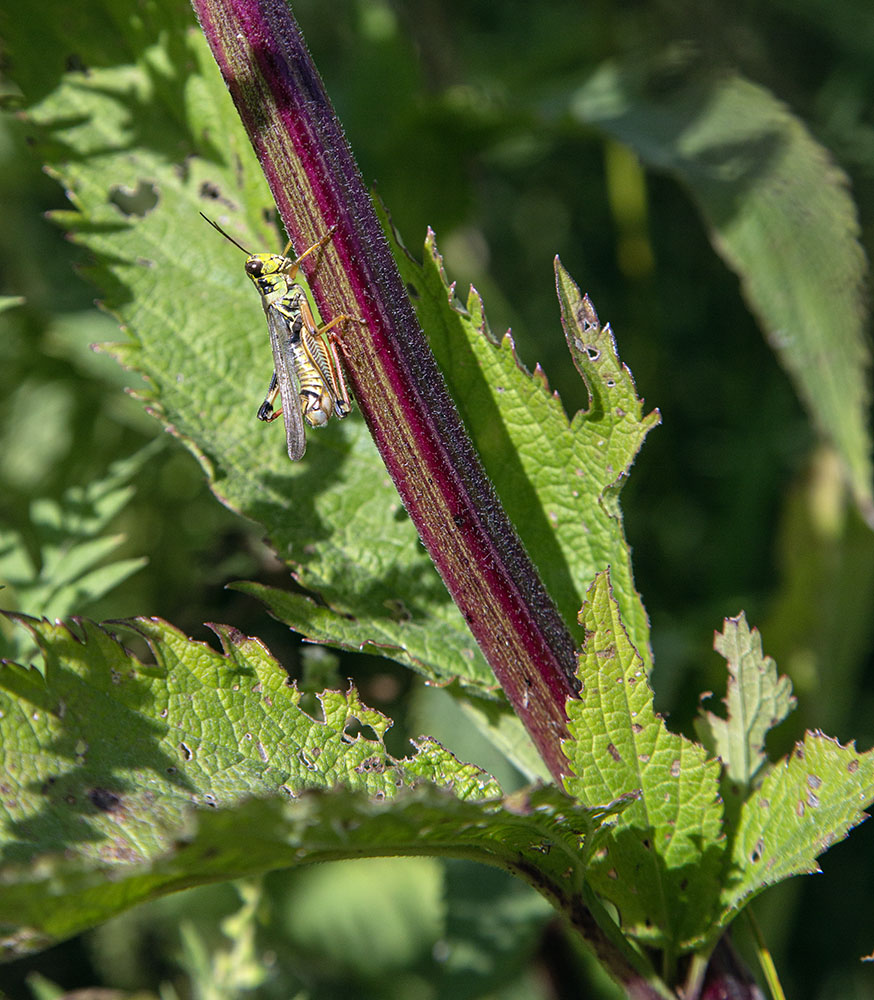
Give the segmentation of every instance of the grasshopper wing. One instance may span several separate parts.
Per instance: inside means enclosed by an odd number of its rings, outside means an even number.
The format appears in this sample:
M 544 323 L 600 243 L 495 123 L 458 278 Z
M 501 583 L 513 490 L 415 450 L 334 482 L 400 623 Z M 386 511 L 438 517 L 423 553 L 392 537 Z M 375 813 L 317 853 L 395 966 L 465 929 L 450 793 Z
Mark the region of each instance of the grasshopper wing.
M 293 362 L 290 345 L 290 333 L 287 319 L 280 311 L 268 305 L 265 309 L 269 329 L 274 361 L 274 369 L 280 393 L 289 456 L 292 461 L 299 461 L 304 455 L 306 448 L 305 427 L 301 408 L 300 393 L 300 385 Z

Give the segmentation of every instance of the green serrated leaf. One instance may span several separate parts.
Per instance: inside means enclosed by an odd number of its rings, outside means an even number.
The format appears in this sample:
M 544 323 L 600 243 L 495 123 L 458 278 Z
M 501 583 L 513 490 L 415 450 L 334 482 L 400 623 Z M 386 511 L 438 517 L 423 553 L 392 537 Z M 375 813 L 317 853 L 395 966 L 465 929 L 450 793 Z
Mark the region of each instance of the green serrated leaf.
M 283 238 L 263 221 L 272 198 L 205 42 L 192 24 L 191 11 L 173 0 L 160 0 L 134 15 L 138 28 L 100 50 L 74 34 L 87 23 L 73 18 L 65 45 L 82 52 L 89 72 L 71 72 L 27 112 L 55 175 L 67 190 L 76 211 L 54 214 L 97 258 L 87 275 L 100 287 L 106 306 L 119 317 L 130 339 L 107 349 L 121 362 L 146 376 L 150 388 L 138 396 L 200 460 L 220 501 L 263 526 L 274 548 L 301 586 L 320 595 L 320 606 L 299 604 L 289 620 L 306 636 L 341 646 L 372 644 L 441 683 L 456 678 L 488 690 L 494 686 L 493 676 L 421 545 L 358 414 L 312 435 L 305 463 L 289 463 L 280 430 L 254 419 L 273 367 L 262 308 L 244 272 L 242 253 L 211 230 L 197 213 L 213 217 L 245 246 L 257 251 L 282 248 Z M 357 637 L 349 637 L 350 615 L 361 625 Z M 107 67 L 105 52 L 118 53 L 118 63 Z
M 232 588 L 251 595 L 262 601 L 276 618 L 315 641 L 356 651 L 371 652 L 391 658 L 425 674 L 434 674 L 433 665 L 441 659 L 447 664 L 439 675 L 444 682 L 452 681 L 451 664 L 458 664 L 458 680 L 486 692 L 497 686 L 494 676 L 482 657 L 469 631 L 460 632 L 450 624 L 432 619 L 418 622 L 400 598 L 385 607 L 383 619 L 344 616 L 304 595 L 251 582 L 236 582 Z
M 732 72 L 717 73 L 689 58 L 688 52 L 676 51 L 647 65 L 605 65 L 575 94 L 571 112 L 631 146 L 648 165 L 673 173 L 689 188 L 705 220 L 715 250 L 740 278 L 743 294 L 821 431 L 831 439 L 843 458 L 847 479 L 868 522 L 874 521 L 866 375 L 870 356 L 865 344 L 866 302 L 864 294 L 865 258 L 858 240 L 859 226 L 846 175 L 807 131 L 803 123 L 767 90 Z
M 575 775 L 565 781 L 568 791 L 585 802 L 606 801 L 633 792 L 639 797 L 618 819 L 602 854 L 593 864 L 588 880 L 595 891 L 618 907 L 624 932 L 675 955 L 696 945 L 713 931 L 725 845 L 720 840 L 722 808 L 719 798 L 719 766 L 699 745 L 671 732 L 653 710 L 652 695 L 642 661 L 630 643 L 609 585 L 608 573 L 599 574 L 590 589 L 580 619 L 588 634 L 578 674 L 584 686 L 579 699 L 567 701 L 571 739 L 563 745 Z
M 148 642 L 155 665 L 140 662 L 106 628 L 81 620 L 72 627 L 17 617 L 41 648 L 45 673 L 9 662 L 0 667 L 1 770 L 5 776 L 0 849 L 0 919 L 8 953 L 44 945 L 96 923 L 142 899 L 179 888 L 312 861 L 380 854 L 428 853 L 472 857 L 534 880 L 547 897 L 570 907 L 578 892 L 597 828 L 628 802 L 592 808 L 576 805 L 553 786 L 501 800 L 498 784 L 478 768 L 461 763 L 432 740 L 420 740 L 412 757 L 399 760 L 387 753 L 382 738 L 391 720 L 361 703 L 355 690 L 321 693 L 322 721 L 301 710 L 299 692 L 261 644 L 223 626 L 214 626 L 223 651 L 192 641 L 159 620 L 138 619 L 128 624 Z
M 727 924 L 737 909 L 767 886 L 795 875 L 819 872 L 815 859 L 867 817 L 863 810 L 874 801 L 874 754 L 857 752 L 854 745 L 845 746 L 819 732 L 808 732 L 791 754 L 775 765 L 743 805 L 731 853 L 732 877 L 722 892 L 723 911 L 722 923 Z
M 403 766 L 388 757 L 381 740 L 391 720 L 361 704 L 355 689 L 323 692 L 319 697 L 324 721 L 314 720 L 300 708 L 300 693 L 258 640 L 247 639 L 226 626 L 214 626 L 224 653 L 188 639 L 163 621 L 137 618 L 130 624 L 150 645 L 157 667 L 143 665 L 106 629 L 86 621 L 78 623 L 81 637 L 64 625 L 19 618 L 39 645 L 45 662 L 45 676 L 10 663 L 0 675 L 2 687 L 22 700 L 9 702 L 4 718 L 5 748 L 27 757 L 39 776 L 56 767 L 55 780 L 74 785 L 76 798 L 87 797 L 89 773 L 114 795 L 136 788 L 138 796 L 163 796 L 166 808 L 181 810 L 185 803 L 222 803 L 265 792 L 296 794 L 306 788 L 344 786 L 390 797 L 404 781 Z M 439 781 L 441 769 L 449 767 L 443 776 L 471 794 L 478 779 L 481 794 L 494 795 L 500 790 L 477 769 L 469 770 L 428 745 L 415 768 L 415 776 Z M 43 804 L 38 796 L 19 798 L 18 805 L 27 812 Z M 353 719 L 374 735 L 352 737 L 348 730 Z M 137 840 L 140 823 L 151 822 L 145 814 L 127 834 Z M 31 717 L 27 703 L 40 706 L 39 718 Z M 54 834 L 63 838 L 62 824 Z
M 715 636 L 714 649 L 727 660 L 728 672 L 726 706 L 726 718 L 722 719 L 709 711 L 702 714 L 701 725 L 708 735 L 714 753 L 721 758 L 728 780 L 742 787 L 748 786 L 767 758 L 764 752 L 765 735 L 789 715 L 795 704 L 790 679 L 779 675 L 773 658 L 763 655 L 761 635 L 756 629 L 750 630 L 743 612 L 737 618 L 725 619 L 723 632 Z
M 421 268 L 402 251 L 395 254 L 406 284 L 415 289 L 413 300 L 456 403 L 492 481 L 550 593 L 568 623 L 575 621 L 585 590 L 597 572 L 611 565 L 615 591 L 636 647 L 651 667 L 648 620 L 636 589 L 616 495 L 647 433 L 660 419 L 656 410 L 645 416 L 630 374 L 619 360 L 609 326 L 602 329 L 587 299 L 589 326 L 580 327 L 580 292 L 557 261 L 556 275 L 563 322 L 574 359 L 590 391 L 592 406 L 569 421 L 558 397 L 552 393 L 539 365 L 531 375 L 519 359 L 509 332 L 497 344 L 490 335 L 482 301 L 472 288 L 465 308 L 455 299 L 454 288 L 446 277 L 434 234 L 429 232 Z M 584 335 L 592 352 L 579 359 L 573 345 Z M 612 377 L 613 385 L 607 390 L 604 382 Z
M 429 853 L 465 857 L 508 870 L 530 881 L 556 905 L 571 908 L 582 872 L 579 834 L 590 837 L 610 811 L 576 808 L 554 789 L 531 801 L 531 811 L 514 812 L 498 803 L 466 802 L 430 785 L 400 792 L 391 803 L 374 801 L 350 791 L 322 792 L 311 790 L 292 801 L 275 798 L 250 799 L 188 813 L 186 825 L 160 831 L 169 835 L 167 852 L 132 862 L 116 850 L 116 841 L 106 841 L 102 869 L 83 864 L 82 859 L 56 854 L 41 857 L 36 864 L 0 867 L 0 927 L 7 956 L 30 948 L 43 947 L 150 897 L 179 889 L 280 868 L 346 858 Z M 117 823 L 123 822 L 127 803 L 117 810 Z

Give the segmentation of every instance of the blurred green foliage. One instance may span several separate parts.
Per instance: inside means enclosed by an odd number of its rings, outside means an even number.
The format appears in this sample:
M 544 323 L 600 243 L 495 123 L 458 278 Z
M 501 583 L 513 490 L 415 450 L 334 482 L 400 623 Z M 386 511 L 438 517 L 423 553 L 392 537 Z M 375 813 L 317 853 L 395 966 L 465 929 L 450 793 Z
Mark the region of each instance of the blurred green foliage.
M 438 232 L 450 275 L 482 292 L 495 331 L 511 325 L 523 360 L 541 363 L 570 413 L 587 403 L 560 333 L 551 258 L 557 252 L 612 327 L 641 395 L 663 414 L 663 426 L 650 435 L 623 495 L 626 531 L 634 547 L 636 581 L 652 620 L 657 700 L 673 728 L 688 731 L 699 692 L 724 683 L 719 660 L 710 650 L 713 630 L 743 607 L 800 700 L 779 752 L 810 725 L 866 748 L 874 741 L 872 663 L 874 539 L 849 501 L 834 456 L 817 441 L 788 381 L 741 298 L 738 282 L 714 253 L 693 203 L 674 179 L 643 171 L 628 150 L 567 115 L 569 98 L 604 60 L 692 44 L 707 60 L 742 72 L 788 104 L 849 174 L 867 251 L 874 237 L 874 23 L 861 0 L 771 0 L 755 8 L 645 0 L 629 4 L 468 0 L 335 0 L 297 0 L 295 12 L 366 178 L 373 181 L 409 246 L 418 246 L 428 224 Z M 92 289 L 70 273 L 88 263 L 42 215 L 68 203 L 31 154 L 15 116 L 5 116 L 0 133 L 0 291 L 27 300 L 0 315 L 0 518 L 23 540 L 38 570 L 42 552 L 33 519 L 34 501 L 64 503 L 70 489 L 106 477 L 108 467 L 161 433 L 122 389 L 137 380 L 86 345 L 118 338 L 113 322 L 94 308 Z M 210 496 L 194 460 L 170 440 L 133 481 L 137 489 L 111 529 L 126 536 L 121 556 L 149 564 L 91 605 L 75 609 L 97 618 L 152 613 L 205 640 L 204 621 L 226 622 L 263 639 L 292 673 L 300 671 L 295 641 L 252 600 L 223 586 L 238 577 L 287 584 L 256 535 Z M 823 860 L 826 878 L 797 880 L 765 895 L 755 906 L 787 990 L 796 1000 L 872 995 L 874 974 L 859 958 L 874 951 L 870 917 L 874 886 L 874 828 L 864 826 Z M 190 933 L 182 944 L 170 927 L 182 920 L 197 925 L 200 944 L 221 937 L 220 920 L 240 907 L 230 892 L 176 897 L 104 929 L 85 946 L 76 942 L 0 972 L 0 987 L 12 998 L 30 996 L 23 977 L 34 967 L 56 982 L 146 988 L 192 996 L 178 968 L 203 984 L 204 950 Z M 407 971 L 393 974 L 397 997 L 460 996 L 458 981 L 483 988 L 470 996 L 563 997 L 581 973 L 571 946 L 535 935 L 496 972 L 471 954 L 468 975 L 434 979 L 441 947 L 464 923 L 474 878 L 451 866 L 443 876 L 448 908 L 441 927 L 411 928 Z M 374 995 L 372 947 L 340 968 L 333 954 L 312 955 L 288 973 L 285 941 L 269 911 L 302 942 L 281 884 L 267 884 L 259 911 L 274 958 L 305 996 Z M 409 677 L 375 658 L 343 656 L 338 676 L 354 675 L 365 699 L 400 719 Z M 478 876 L 505 908 L 533 921 L 537 901 L 489 872 Z M 211 996 L 236 996 L 257 984 L 241 975 L 220 980 Z M 430 731 L 429 693 L 414 693 L 414 731 Z M 467 940 L 502 934 L 499 918 Z M 596 975 L 589 996 L 616 995 Z M 432 870 L 424 867 L 429 899 L 440 894 Z

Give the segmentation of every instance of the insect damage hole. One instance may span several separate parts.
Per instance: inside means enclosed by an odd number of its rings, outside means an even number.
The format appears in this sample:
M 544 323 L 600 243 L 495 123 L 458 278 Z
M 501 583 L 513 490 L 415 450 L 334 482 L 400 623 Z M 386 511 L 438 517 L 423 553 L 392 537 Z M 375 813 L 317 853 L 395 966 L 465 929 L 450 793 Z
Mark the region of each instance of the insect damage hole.
M 136 188 L 132 189 L 124 185 L 115 185 L 110 188 L 108 201 L 115 206 L 126 216 L 144 217 L 152 211 L 157 206 L 159 198 L 157 186 L 152 183 L 141 179 L 138 183 Z
M 362 722 L 354 716 L 350 716 L 346 721 L 343 731 L 343 735 L 346 740 L 350 742 L 358 738 L 364 739 L 369 742 L 380 742 L 378 735 L 371 725 Z

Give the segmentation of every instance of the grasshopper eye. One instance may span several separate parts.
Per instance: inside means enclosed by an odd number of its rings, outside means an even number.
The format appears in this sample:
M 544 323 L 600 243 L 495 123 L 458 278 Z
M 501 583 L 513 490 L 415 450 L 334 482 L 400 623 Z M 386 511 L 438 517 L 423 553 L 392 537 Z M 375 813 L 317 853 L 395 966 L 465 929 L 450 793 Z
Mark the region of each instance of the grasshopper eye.
M 245 267 L 246 273 L 253 277 L 260 277 L 262 274 L 263 266 L 263 262 L 256 257 L 250 257 L 246 262 Z

